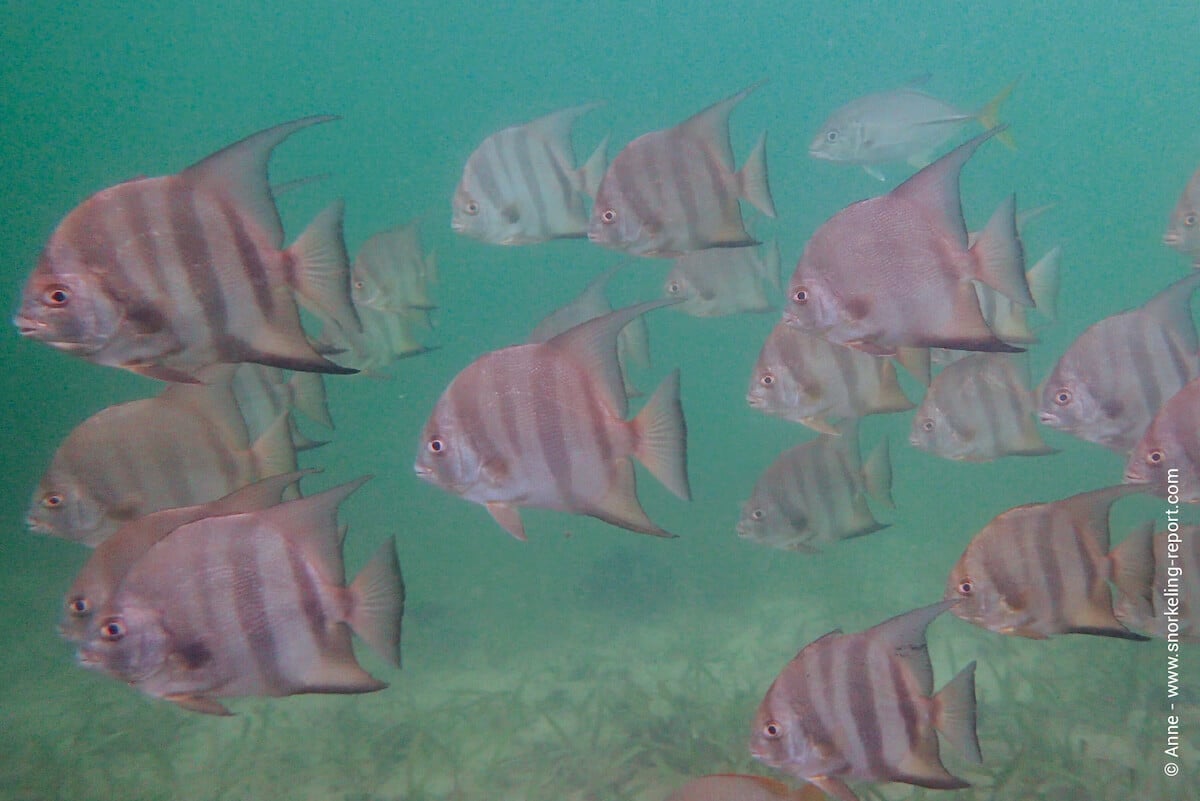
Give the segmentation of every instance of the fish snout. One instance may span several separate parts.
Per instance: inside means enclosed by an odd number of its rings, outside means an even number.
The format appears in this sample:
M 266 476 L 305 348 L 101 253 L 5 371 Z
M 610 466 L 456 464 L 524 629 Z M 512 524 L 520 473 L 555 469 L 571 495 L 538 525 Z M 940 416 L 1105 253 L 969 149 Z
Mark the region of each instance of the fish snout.
M 1146 484 L 1150 483 L 1149 478 L 1145 476 L 1138 466 L 1134 465 L 1126 468 L 1123 474 L 1123 479 L 1124 483 L 1133 484 Z
M 31 319 L 19 313 L 12 318 L 12 322 L 21 336 L 34 336 L 39 331 L 45 328 L 46 324 L 43 322 Z
M 1162 243 L 1167 246 L 1174 247 L 1180 243 L 1181 237 L 1178 233 L 1172 230 L 1168 230 L 1162 237 Z
M 1055 413 L 1046 411 L 1038 411 L 1038 420 L 1041 424 L 1049 427 L 1056 428 L 1060 426 L 1061 422 L 1059 418 Z

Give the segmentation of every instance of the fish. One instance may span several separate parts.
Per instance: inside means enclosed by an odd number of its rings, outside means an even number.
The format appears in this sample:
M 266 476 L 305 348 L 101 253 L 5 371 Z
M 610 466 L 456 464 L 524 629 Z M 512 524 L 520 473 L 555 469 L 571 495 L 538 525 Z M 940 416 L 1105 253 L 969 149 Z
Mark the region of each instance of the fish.
M 690 499 L 686 460 L 686 425 L 679 399 L 679 373 L 671 372 L 633 420 L 625 420 L 628 404 L 616 354 L 617 333 L 639 315 L 672 302 L 660 300 L 638 304 L 589 320 L 544 342 L 513 346 L 487 353 L 459 372 L 440 396 L 422 430 L 414 469 L 418 477 L 464 499 L 484 505 L 495 521 L 518 540 L 526 539 L 519 507 L 543 508 L 588 515 L 629 530 L 660 536 L 674 536 L 649 520 L 637 497 L 632 455 L 680 499 Z
M 1015 228 L 1015 199 L 1010 196 L 994 213 L 976 242 L 969 248 L 959 200 L 958 180 L 961 168 L 980 145 L 1000 131 L 996 127 L 953 150 L 887 194 L 851 204 L 821 225 L 809 240 L 791 278 L 783 320 L 798 329 L 877 355 L 893 355 L 903 346 L 1010 352 L 1022 350 L 999 339 L 984 320 L 973 282 L 982 281 L 1016 303 L 1031 307 L 1034 302 L 1025 279 L 1023 249 Z
M 231 387 L 239 410 L 245 422 L 249 439 L 253 441 L 263 436 L 281 414 L 298 411 L 306 417 L 328 429 L 333 429 L 334 425 L 329 411 L 323 377 L 321 373 L 295 372 L 288 378 L 279 368 L 243 362 L 233 373 Z M 288 414 L 287 419 L 295 451 L 309 450 L 324 445 L 328 441 L 311 439 L 298 427 L 295 414 Z
M 890 508 L 894 507 L 891 495 L 891 468 L 887 439 L 880 440 L 864 464 L 859 454 L 857 426 L 848 423 L 839 436 L 825 435 L 788 449 L 771 464 L 757 481 L 750 499 L 743 504 L 737 530 L 741 538 L 771 547 L 815 554 L 821 544 L 869 534 L 888 527 L 875 519 L 867 502 L 868 496 Z
M 751 377 L 746 399 L 749 406 L 765 413 L 802 424 L 823 433 L 836 433 L 839 422 L 868 415 L 904 411 L 915 406 L 901 389 L 893 362 L 810 335 L 781 322 L 776 324 L 762 346 Z
M 154 545 L 180 526 L 204 518 L 257 511 L 281 503 L 287 490 L 302 477 L 317 471 L 308 470 L 279 474 L 247 485 L 218 500 L 204 504 L 161 510 L 135 519 L 123 525 L 111 536 L 97 546 L 75 577 L 64 598 L 64 610 L 59 629 L 61 636 L 72 642 L 84 642 L 95 611 L 104 608 L 119 582 L 132 565 Z
M 1109 511 L 1114 501 L 1143 489 L 1121 484 L 1046 503 L 1030 503 L 1007 510 L 996 517 L 974 536 L 947 578 L 944 599 L 958 601 L 951 613 L 973 624 L 1003 634 L 1042 640 L 1057 634 L 1079 633 L 1134 640 L 1146 639 L 1123 626 L 1115 617 L 1109 581 L 1125 592 L 1145 570 L 1110 553 Z
M 1197 170 L 1189 180 L 1171 213 L 1168 226 L 1163 238 L 1163 244 L 1191 258 L 1194 266 L 1200 263 L 1200 229 L 1196 226 L 1200 218 L 1200 170 Z
M 592 208 L 587 233 L 590 242 L 638 256 L 675 258 L 687 252 L 716 247 L 743 247 L 759 244 L 746 230 L 738 200 L 744 198 L 771 219 L 777 216 L 768 183 L 765 152 L 766 134 L 762 135 L 743 167 L 735 172 L 728 125 L 730 111 L 758 87 L 760 82 L 722 100 L 672 128 L 646 133 L 630 143 L 613 159 L 601 181 Z
M 1043 441 L 1034 423 L 1035 400 L 1021 371 L 1010 356 L 1000 353 L 974 353 L 945 367 L 933 380 L 911 423 L 910 443 L 917 448 L 947 459 L 981 462 L 1008 456 L 1039 456 L 1058 452 Z
M 321 212 L 291 246 L 282 251 L 283 230 L 267 180 L 267 162 L 274 148 L 294 132 L 336 118 L 318 115 L 279 125 L 242 140 L 173 175 L 127 181 L 98 192 L 71 211 L 54 230 L 24 288 L 21 306 L 13 321 L 22 335 L 98 364 L 122 368 L 159 380 L 196 383 L 198 370 L 217 363 L 253 362 L 282 368 L 331 373 L 349 373 L 314 350 L 301 325 L 296 298 L 316 314 L 351 332 L 360 328 L 349 294 L 348 267 L 342 236 L 342 205 L 338 201 Z
M 424 253 L 417 221 L 412 221 L 407 225 L 379 232 L 367 239 L 357 250 L 351 272 L 351 297 L 357 310 L 367 307 L 380 312 L 400 313 L 410 310 L 431 311 L 437 307 L 431 297 L 431 287 L 438 282 L 437 262 L 434 253 Z M 422 316 L 428 326 L 428 314 Z
M 1149 424 L 1141 438 L 1129 453 L 1124 472 L 1124 482 L 1142 485 L 1151 494 L 1163 498 L 1172 497 L 1183 503 L 1200 503 L 1200 378 L 1193 378 L 1166 401 Z
M 452 200 L 452 231 L 488 243 L 502 245 L 523 245 L 563 238 L 582 238 L 587 234 L 588 220 L 583 197 L 595 195 L 605 168 L 607 136 L 581 168 L 575 168 L 570 136 L 575 120 L 600 104 L 590 103 L 558 111 L 522 125 L 506 128 L 486 138 L 468 158 Z
M 358 312 L 364 328 L 360 334 L 347 335 L 339 329 L 327 327 L 322 329 L 320 341 L 325 347 L 341 352 L 334 359 L 365 376 L 385 377 L 383 370 L 398 360 L 418 356 L 437 349 L 437 345 L 428 345 L 416 333 L 417 328 L 427 326 L 427 314 L 424 310 L 406 309 L 399 311 L 381 311 L 364 305 Z
M 542 319 L 526 339 L 527 343 L 544 342 L 573 327 L 612 311 L 611 306 L 605 294 L 605 288 L 615 273 L 631 263 L 624 261 L 612 266 L 594 278 L 579 296 Z M 627 397 L 636 397 L 641 394 L 630 377 L 630 364 L 647 370 L 651 365 L 648 340 L 648 330 L 643 317 L 637 317 L 621 330 L 617 338 L 618 360 Z
M 25 521 L 31 530 L 95 547 L 126 522 L 158 510 L 212 501 L 262 477 L 296 470 L 296 457 L 285 412 L 248 448 L 244 425 L 227 382 L 206 385 L 170 384 L 156 397 L 127 402 L 100 410 L 71 431 L 60 444 L 34 492 Z
M 752 756 L 764 764 L 806 781 L 840 801 L 859 801 L 847 781 L 883 782 L 896 781 L 934 789 L 962 789 L 970 783 L 948 772 L 942 763 L 937 735 L 939 731 L 975 764 L 982 761 L 976 731 L 975 662 L 970 662 L 935 695 L 934 680 L 925 634 L 928 624 L 953 604 L 944 601 L 899 615 L 859 633 L 846 634 L 836 629 L 808 644 L 779 672 L 756 711 L 749 746 Z
M 780 278 L 781 258 L 777 243 L 773 241 L 767 247 L 765 256 L 760 255 L 758 246 L 738 248 L 718 248 L 688 252 L 677 258 L 664 283 L 664 296 L 681 298 L 685 301 L 677 307 L 679 311 L 695 317 L 714 317 L 749 312 L 767 312 L 776 309 L 782 297 Z
M 1040 423 L 1124 454 L 1135 446 L 1164 402 L 1200 374 L 1200 343 L 1190 309 L 1191 298 L 1200 280 L 1200 274 L 1194 273 L 1172 284 L 1140 307 L 1104 318 L 1088 327 L 1065 351 L 1041 385 L 1038 414 Z
M 868 94 L 839 107 L 823 123 L 809 145 L 809 156 L 819 160 L 860 165 L 870 175 L 880 181 L 886 180 L 879 165 L 906 160 L 914 167 L 923 167 L 929 163 L 933 152 L 967 123 L 977 120 L 987 131 L 998 126 L 1000 107 L 1017 83 L 1010 83 L 979 110 L 964 111 L 916 87 L 922 80 L 893 90 Z
M 1128 628 L 1158 639 L 1194 643 L 1200 642 L 1200 525 L 1181 525 L 1168 517 L 1168 529 L 1155 534 L 1153 521 L 1139 527 L 1129 534 L 1114 551 L 1126 561 L 1141 566 L 1143 570 L 1127 593 L 1119 593 L 1114 603 L 1115 616 Z
M 152 697 L 164 699 L 192 711 L 216 715 L 232 714 L 219 699 L 254 696 L 278 697 L 304 693 L 366 693 L 387 687 L 358 664 L 351 641 L 351 629 L 388 663 L 399 668 L 404 587 L 393 536 L 386 539 L 356 578 L 347 587 L 337 515 L 339 504 L 367 480 L 367 476 L 312 496 L 251 512 L 205 518 L 180 526 L 149 548 L 123 575 L 110 599 L 96 614 L 77 653 L 80 666 L 105 673 Z
M 825 796 L 813 785 L 805 785 L 799 788 L 793 788 L 778 780 L 754 775 L 726 774 L 714 774 L 693 779 L 670 794 L 665 801 L 821 801 Z

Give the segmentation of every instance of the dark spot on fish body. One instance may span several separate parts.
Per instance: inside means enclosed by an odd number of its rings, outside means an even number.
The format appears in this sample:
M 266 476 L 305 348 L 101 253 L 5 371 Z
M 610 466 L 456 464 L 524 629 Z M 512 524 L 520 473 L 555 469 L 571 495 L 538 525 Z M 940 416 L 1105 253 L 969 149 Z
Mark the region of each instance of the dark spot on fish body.
M 196 640 L 177 647 L 176 654 L 188 670 L 196 670 L 213 661 L 213 653 L 202 641 Z
M 870 312 L 870 303 L 867 299 L 860 297 L 850 297 L 845 300 L 843 307 L 846 315 L 850 320 L 857 321 L 864 319 Z
M 1125 411 L 1125 405 L 1119 399 L 1108 399 L 1102 403 L 1102 410 L 1106 417 L 1111 420 L 1116 420 L 1121 418 Z
M 168 329 L 168 321 L 159 309 L 144 301 L 128 304 L 125 308 L 125 319 L 132 324 L 136 331 L 141 334 L 152 334 L 161 332 Z

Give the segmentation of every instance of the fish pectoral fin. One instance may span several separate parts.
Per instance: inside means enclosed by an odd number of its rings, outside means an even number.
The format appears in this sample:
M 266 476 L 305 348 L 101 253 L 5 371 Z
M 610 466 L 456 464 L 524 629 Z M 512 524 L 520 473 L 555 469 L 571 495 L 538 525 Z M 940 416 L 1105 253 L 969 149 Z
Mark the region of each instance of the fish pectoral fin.
M 497 458 L 493 458 L 488 460 L 481 465 L 480 471 L 485 482 L 488 486 L 494 488 L 502 486 L 508 480 L 510 472 L 508 466 L 503 460 Z
M 997 633 L 1013 636 L 1018 636 L 1038 640 L 1043 640 L 1048 638 L 1046 634 L 1035 630 L 1023 625 L 1015 625 L 1000 628 Z
M 233 716 L 232 712 L 221 703 L 209 697 L 183 694 L 164 695 L 164 699 L 174 703 L 187 710 L 204 714 L 220 716 Z
M 495 521 L 515 538 L 521 541 L 526 541 L 527 539 L 518 509 L 514 506 L 499 502 L 489 502 L 484 505 Z
M 876 167 L 872 165 L 863 165 L 864 171 L 871 177 L 878 181 L 883 182 L 887 180 L 885 175 Z
M 841 436 L 842 432 L 839 428 L 828 421 L 824 416 L 819 415 L 815 415 L 804 418 L 799 421 L 801 424 L 820 433 L 832 436 Z
M 509 224 L 514 224 L 520 220 L 520 209 L 516 203 L 510 203 L 501 208 L 499 212 L 503 220 Z
M 814 777 L 806 777 L 808 781 L 817 787 L 829 796 L 844 801 L 861 801 L 858 797 L 849 787 L 845 782 L 837 778 L 826 776 L 818 776 Z

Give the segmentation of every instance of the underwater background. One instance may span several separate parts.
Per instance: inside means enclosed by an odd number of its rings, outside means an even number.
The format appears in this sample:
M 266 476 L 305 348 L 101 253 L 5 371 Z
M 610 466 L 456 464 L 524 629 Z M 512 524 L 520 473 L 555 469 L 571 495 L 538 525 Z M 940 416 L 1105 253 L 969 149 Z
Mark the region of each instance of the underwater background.
M 1029 354 L 1035 384 L 1087 324 L 1142 302 L 1189 270 L 1187 260 L 1160 244 L 1169 211 L 1200 158 L 1197 5 L 1161 3 L 1152 11 L 1117 2 L 1001 3 L 894 3 L 417 3 L 71 4 L 11 2 L 1 6 L 0 293 L 11 309 L 51 230 L 83 198 L 122 179 L 175 172 L 229 142 L 280 122 L 323 112 L 343 118 L 288 141 L 272 159 L 272 181 L 328 174 L 318 184 L 279 199 L 289 242 L 331 197 L 344 196 L 350 253 L 372 233 L 416 219 L 440 266 L 434 352 L 396 363 L 390 379 L 330 376 L 325 383 L 337 428 L 332 444 L 302 455 L 302 465 L 325 468 L 308 492 L 372 472 L 376 478 L 343 506 L 350 574 L 395 533 L 408 591 L 400 672 L 360 649 L 363 665 L 392 686 L 373 695 L 234 700 L 232 719 L 193 715 L 79 668 L 55 629 L 63 593 L 88 550 L 24 530 L 25 506 L 60 440 L 101 407 L 156 393 L 158 384 L 0 333 L 0 798 L 11 799 L 661 799 L 688 777 L 724 771 L 769 773 L 745 749 L 753 712 L 773 677 L 799 647 L 836 626 L 855 631 L 941 597 L 947 573 L 973 534 L 1004 509 L 1120 482 L 1120 456 L 1043 428 L 1057 455 L 974 464 L 943 461 L 907 445 L 911 412 L 863 420 L 863 452 L 885 435 L 891 442 L 896 510 L 879 514 L 892 527 L 806 556 L 739 541 L 733 525 L 758 476 L 780 452 L 813 432 L 751 410 L 744 399 L 750 368 L 777 314 L 694 319 L 667 309 L 648 315 L 654 368 L 634 377 L 646 389 L 679 366 L 694 500 L 679 502 L 640 469 L 640 496 L 650 516 L 678 539 L 649 538 L 578 516 L 526 510 L 527 543 L 512 540 L 480 508 L 419 481 L 411 470 L 420 428 L 448 381 L 478 354 L 522 341 L 534 325 L 622 257 L 581 240 L 501 249 L 453 235 L 449 201 L 466 157 L 486 135 L 570 105 L 605 100 L 574 128 L 580 158 L 611 131 L 610 157 L 638 134 L 667 127 L 763 77 L 769 81 L 734 112 L 730 132 L 739 165 L 763 128 L 778 220 L 747 212 L 755 236 L 780 241 L 786 278 L 814 228 L 849 202 L 880 193 L 904 177 L 892 166 L 886 186 L 855 168 L 810 160 L 807 143 L 837 105 L 929 73 L 928 91 L 970 110 L 1021 77 L 1003 111 L 1018 147 L 985 146 L 962 173 L 963 210 L 973 230 L 1013 190 L 1022 208 L 1054 204 L 1023 236 L 1031 261 L 1057 243 L 1064 249 L 1058 316 Z M 971 659 L 979 660 L 979 727 L 985 763 L 977 768 L 946 752 L 947 767 L 978 786 L 945 793 L 897 785 L 868 790 L 890 798 L 1197 798 L 1200 650 L 1184 648 L 1183 774 L 1164 778 L 1166 645 L 1081 636 L 1038 641 L 1001 637 L 945 615 L 928 632 L 938 687 Z M 614 306 L 658 296 L 670 261 L 646 260 L 620 272 L 609 287 Z M 1162 518 L 1163 501 L 1134 497 L 1114 507 L 1114 543 L 1141 520 Z

